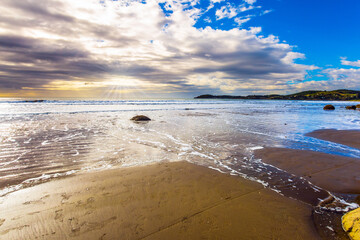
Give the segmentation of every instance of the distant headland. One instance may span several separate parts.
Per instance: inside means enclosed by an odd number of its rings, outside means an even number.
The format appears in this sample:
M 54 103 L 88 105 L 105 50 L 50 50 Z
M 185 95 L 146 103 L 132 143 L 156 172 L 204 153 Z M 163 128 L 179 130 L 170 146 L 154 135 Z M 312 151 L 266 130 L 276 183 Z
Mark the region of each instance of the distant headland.
M 276 100 L 332 100 L 336 101 L 338 100 L 343 101 L 356 100 L 360 100 L 360 91 L 341 89 L 337 90 L 331 91 L 319 91 L 315 90 L 305 91 L 293 94 L 287 95 L 278 95 L 274 94 L 270 95 L 254 95 L 242 96 L 220 95 L 212 95 L 208 94 L 195 97 L 195 99 L 253 99 Z

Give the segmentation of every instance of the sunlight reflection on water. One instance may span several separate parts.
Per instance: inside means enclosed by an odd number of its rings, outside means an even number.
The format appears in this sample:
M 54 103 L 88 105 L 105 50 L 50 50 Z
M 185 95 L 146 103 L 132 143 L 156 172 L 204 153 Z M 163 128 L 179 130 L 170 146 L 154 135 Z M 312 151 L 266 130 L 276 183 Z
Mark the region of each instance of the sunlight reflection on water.
M 237 101 L 206 100 L 92 101 L 60 101 L 50 100 L 42 102 L 28 102 L 8 99 L 0 102 L 0 128 L 1 138 L 0 169 L 1 189 L 8 189 L 28 182 L 32 183 L 31 179 L 47 179 L 84 171 L 97 170 L 107 168 L 149 164 L 153 162 L 184 160 L 215 168 L 238 165 L 239 169 L 256 178 L 255 172 L 249 172 L 258 163 L 250 161 L 255 148 L 270 146 L 304 149 L 355 157 L 360 157 L 360 151 L 346 146 L 304 136 L 305 133 L 321 128 L 358 129 L 360 125 L 358 111 L 348 111 L 342 108 L 347 103 L 341 102 L 333 102 L 338 109 L 330 113 L 321 109 L 327 102 L 241 100 Z M 136 124 L 128 119 L 137 114 L 147 114 L 153 121 L 146 124 Z

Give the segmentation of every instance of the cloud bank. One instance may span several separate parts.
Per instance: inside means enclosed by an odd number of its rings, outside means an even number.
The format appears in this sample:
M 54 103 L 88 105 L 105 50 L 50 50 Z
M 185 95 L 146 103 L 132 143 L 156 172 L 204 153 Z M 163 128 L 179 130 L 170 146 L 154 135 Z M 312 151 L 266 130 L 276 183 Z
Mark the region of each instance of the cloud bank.
M 98 94 L 109 89 L 122 92 L 142 91 L 148 93 L 168 93 L 186 92 L 193 94 L 208 92 L 221 93 L 237 93 L 246 94 L 264 92 L 279 92 L 304 87 L 310 83 L 303 82 L 308 72 L 318 67 L 298 64 L 296 60 L 305 58 L 303 54 L 295 52 L 292 46 L 281 42 L 274 36 L 262 36 L 260 27 L 223 29 L 208 27 L 195 28 L 196 24 L 211 8 L 215 8 L 213 19 L 233 21 L 236 27 L 251 19 L 247 12 L 257 10 L 254 0 L 246 0 L 236 6 L 225 1 L 214 0 L 205 8 L 200 6 L 198 1 L 179 1 L 87 0 L 49 0 L 45 1 L 29 0 L 16 1 L 10 0 L 3 0 L 0 9 L 0 92 L 20 92 L 73 91 Z M 330 69 L 325 71 L 335 79 L 342 74 L 348 74 L 350 79 L 359 79 L 359 70 Z M 344 65 L 357 66 L 358 62 L 351 63 L 343 59 Z

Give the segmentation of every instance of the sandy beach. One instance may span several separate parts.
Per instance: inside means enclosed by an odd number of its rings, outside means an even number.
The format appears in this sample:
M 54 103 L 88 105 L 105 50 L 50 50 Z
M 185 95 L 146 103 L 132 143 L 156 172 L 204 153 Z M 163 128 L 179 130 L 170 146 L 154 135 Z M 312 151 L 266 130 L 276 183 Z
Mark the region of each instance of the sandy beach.
M 360 169 L 359 159 L 334 155 L 312 151 L 288 149 L 284 148 L 266 148 L 256 151 L 256 156 L 262 159 L 263 162 L 273 165 L 288 172 L 305 178 L 316 185 L 332 192 L 343 193 L 360 194 L 360 179 L 359 175 Z
M 12 108 L 21 113 L 16 118 L 12 114 L 1 120 L 0 187 L 0 239 L 290 239 L 325 239 L 329 240 L 348 239 L 341 225 L 341 218 L 348 209 L 356 206 L 360 183 L 357 174 L 360 170 L 357 163 L 360 151 L 346 142 L 356 138 L 357 131 L 315 130 L 323 127 L 353 129 L 356 125 L 355 112 L 319 112 L 322 103 L 268 102 L 265 108 L 262 102 L 212 101 L 208 102 L 176 101 L 121 102 L 67 101 L 42 102 L 36 107 L 26 102 L 12 103 Z M 140 124 L 130 120 L 139 110 L 145 107 L 152 111 L 144 112 L 152 121 Z M 321 140 L 306 134 L 313 131 L 322 133 Z M 314 119 L 310 122 L 301 122 L 310 114 Z M 47 114 L 50 108 L 55 114 Z
M 312 137 L 313 137 L 324 140 L 333 142 L 338 143 L 349 146 L 351 147 L 360 149 L 360 130 L 346 130 L 326 129 L 322 129 L 318 130 L 315 130 L 305 135 Z
M 295 175 L 306 179 L 316 185 L 331 192 L 346 195 L 359 204 L 360 184 L 360 179 L 359 175 L 360 169 L 359 159 L 311 151 L 280 148 L 266 148 L 256 151 L 256 156 L 262 159 L 262 161 L 277 167 Z M 338 143 L 355 148 L 360 148 L 360 131 L 356 130 L 345 130 L 324 129 L 311 132 L 305 135 Z M 348 234 L 351 239 L 360 239 L 359 228 L 359 218 L 360 214 L 359 209 L 350 212 L 341 218 L 335 214 L 332 218 L 339 230 L 342 221 L 342 227 Z
M 235 239 L 314 239 L 319 239 L 311 219 L 311 207 L 299 202 L 282 196 L 254 182 L 220 173 L 210 169 L 185 162 L 155 164 L 148 166 L 109 170 L 83 174 L 42 184 L 7 195 L 0 204 L 1 220 L 0 233 L 1 239 Z

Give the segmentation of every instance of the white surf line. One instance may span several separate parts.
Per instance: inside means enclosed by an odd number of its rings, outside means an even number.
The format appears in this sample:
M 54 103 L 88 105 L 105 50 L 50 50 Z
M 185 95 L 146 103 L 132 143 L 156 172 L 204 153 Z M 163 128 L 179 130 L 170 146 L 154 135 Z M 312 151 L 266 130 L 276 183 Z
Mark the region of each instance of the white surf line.
M 15 162 L 17 162 L 20 158 L 26 154 L 31 152 L 33 150 L 28 150 L 26 151 L 21 154 L 15 159 L 9 162 L 1 163 L 0 162 L 0 166 L 1 166 L 3 167 Z
M 359 207 L 360 207 L 358 204 L 354 203 L 349 203 L 342 199 L 338 197 L 337 197 L 327 190 L 319 187 L 314 184 L 308 180 L 302 177 L 297 176 L 293 174 L 287 172 L 282 169 L 279 168 L 270 164 L 265 163 L 260 159 L 255 159 L 255 160 L 259 161 L 264 165 L 270 166 L 280 171 L 285 172 L 292 176 L 296 178 L 299 178 L 307 182 L 312 189 L 317 192 L 321 191 L 320 190 L 320 189 L 326 191 L 329 195 L 327 198 L 323 199 L 318 199 L 319 201 L 318 205 L 316 205 L 322 209 L 340 212 L 346 212 L 350 210 L 351 209 L 355 209 Z M 335 201 L 346 206 L 345 208 L 335 207 L 337 208 L 329 208 L 320 206 L 321 204 L 329 198 L 332 197 L 336 200 Z M 275 189 L 269 188 L 273 190 Z
M 34 183 L 38 183 L 40 181 L 44 181 L 55 178 L 59 177 L 68 176 L 78 172 L 78 170 L 71 170 L 63 173 L 45 174 L 35 178 L 30 178 L 25 180 L 19 184 L 3 188 L 4 189 L 0 189 L 0 198 L 1 198 L 8 194 L 27 187 L 27 186 L 31 187 Z
M 344 145 L 337 143 L 324 140 L 308 136 L 302 135 L 300 135 L 304 138 L 300 138 L 288 139 L 287 140 L 309 144 L 316 145 L 323 147 L 324 146 L 320 143 L 327 143 L 327 145 L 332 147 L 336 149 L 336 148 L 340 149 L 344 151 L 350 151 L 354 153 L 350 155 L 353 157 L 359 158 L 360 156 L 360 150 L 346 145 Z M 237 129 L 241 132 L 266 136 L 277 139 L 286 139 L 282 136 L 279 136 L 253 131 L 248 130 L 244 129 Z M 317 141 L 312 142 L 306 141 L 306 137 L 312 139 Z M 344 156 L 345 155 L 341 154 L 343 152 L 338 152 L 339 153 L 336 155 L 340 155 Z M 315 149 L 310 149 L 308 150 L 316 151 Z M 334 154 L 336 154 L 336 151 L 334 151 Z M 324 152 L 322 151 L 317 151 L 319 152 Z

